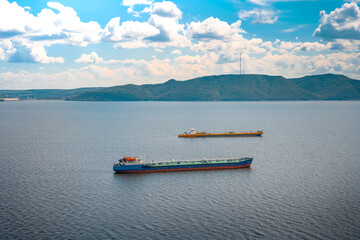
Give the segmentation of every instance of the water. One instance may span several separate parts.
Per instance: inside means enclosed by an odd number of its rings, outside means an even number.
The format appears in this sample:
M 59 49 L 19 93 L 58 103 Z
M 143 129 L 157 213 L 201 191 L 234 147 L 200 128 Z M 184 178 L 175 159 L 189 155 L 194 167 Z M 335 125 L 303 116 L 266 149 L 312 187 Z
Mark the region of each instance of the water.
M 258 239 L 360 239 L 360 102 L 73 102 L 51 101 L 0 102 L 0 239 Z M 118 175 L 112 172 L 112 162 L 127 155 L 143 155 L 147 161 L 162 161 L 174 159 L 194 159 L 231 156 L 253 156 L 254 160 L 251 169 Z M 179 139 L 178 134 L 193 127 L 198 130 L 219 132 L 223 131 L 264 130 L 263 138 L 225 138 Z

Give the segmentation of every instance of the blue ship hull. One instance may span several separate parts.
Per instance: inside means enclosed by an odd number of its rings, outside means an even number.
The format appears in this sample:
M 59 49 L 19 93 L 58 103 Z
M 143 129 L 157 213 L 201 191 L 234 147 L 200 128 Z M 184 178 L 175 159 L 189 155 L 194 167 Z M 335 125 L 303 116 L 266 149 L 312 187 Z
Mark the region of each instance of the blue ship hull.
M 164 166 L 158 165 L 155 167 L 150 166 L 152 165 L 146 164 L 121 165 L 123 166 L 115 165 L 113 166 L 113 170 L 117 173 L 136 173 L 157 172 L 161 172 L 180 171 L 203 170 L 209 170 L 226 169 L 245 168 L 250 167 L 252 162 L 253 158 L 248 158 L 247 160 L 235 163 L 231 162 L 227 163 L 211 163 L 197 164 L 191 165 L 193 164 L 176 166 L 178 165 Z

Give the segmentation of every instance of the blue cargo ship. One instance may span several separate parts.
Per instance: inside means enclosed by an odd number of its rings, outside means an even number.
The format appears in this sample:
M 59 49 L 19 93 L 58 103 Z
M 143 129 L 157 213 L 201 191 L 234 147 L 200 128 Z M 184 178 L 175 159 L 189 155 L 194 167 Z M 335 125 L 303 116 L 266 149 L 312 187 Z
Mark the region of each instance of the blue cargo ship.
M 113 166 L 113 170 L 117 173 L 135 173 L 158 172 L 183 171 L 200 170 L 232 169 L 241 168 L 247 168 L 251 165 L 253 158 L 248 157 L 240 158 L 230 158 L 212 159 L 208 159 L 185 161 L 175 161 L 148 163 L 144 162 L 141 157 L 125 157 L 116 162 Z

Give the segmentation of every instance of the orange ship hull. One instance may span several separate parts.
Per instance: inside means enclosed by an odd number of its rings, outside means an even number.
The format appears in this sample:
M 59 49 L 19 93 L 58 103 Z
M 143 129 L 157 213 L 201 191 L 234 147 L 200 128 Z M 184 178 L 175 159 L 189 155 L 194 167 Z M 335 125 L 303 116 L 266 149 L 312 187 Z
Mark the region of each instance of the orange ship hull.
M 233 132 L 223 133 L 203 133 L 199 132 L 188 134 L 179 134 L 178 137 L 181 138 L 188 138 L 207 137 L 249 137 L 258 136 L 262 136 L 263 132 L 264 131 L 259 131 L 255 132 L 245 132 L 237 133 Z

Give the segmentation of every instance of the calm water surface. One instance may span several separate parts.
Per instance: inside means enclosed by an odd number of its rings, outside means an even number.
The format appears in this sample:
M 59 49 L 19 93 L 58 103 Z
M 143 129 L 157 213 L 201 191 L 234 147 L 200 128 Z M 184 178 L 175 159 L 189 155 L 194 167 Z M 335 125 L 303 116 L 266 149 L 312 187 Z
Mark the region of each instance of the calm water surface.
M 352 239 L 360 239 L 360 102 L 75 102 L 53 101 L 0 102 L 0 239 L 7 239 Z M 162 161 L 174 159 L 194 159 L 231 156 L 253 156 L 254 160 L 251 169 L 120 175 L 112 173 L 112 162 L 126 155 L 143 155 L 146 161 Z M 177 135 L 193 127 L 200 131 L 226 131 L 265 130 L 262 138 L 225 138 L 179 139 Z

